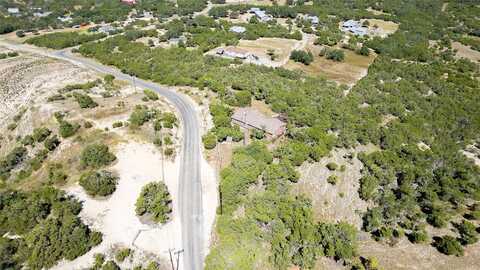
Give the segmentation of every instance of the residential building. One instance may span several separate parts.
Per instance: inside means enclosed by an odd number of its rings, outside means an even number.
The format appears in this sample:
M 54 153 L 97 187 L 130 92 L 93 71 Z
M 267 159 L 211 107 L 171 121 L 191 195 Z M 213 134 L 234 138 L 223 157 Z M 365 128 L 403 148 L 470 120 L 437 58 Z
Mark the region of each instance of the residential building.
M 367 35 L 368 33 L 368 29 L 365 27 L 363 27 L 360 21 L 350 20 L 347 21 L 342 23 L 342 31 L 347 32 L 349 32 L 355 35 L 362 36 Z
M 255 14 L 255 15 L 261 22 L 265 22 L 269 21 L 273 19 L 271 15 L 267 14 L 266 13 L 265 11 L 260 9 L 261 8 L 252 8 L 248 11 L 251 13 Z
M 258 57 L 255 55 L 246 50 L 240 48 L 234 47 L 227 47 L 225 48 L 221 48 L 216 51 L 216 54 L 224 57 L 236 59 L 247 60 L 258 60 Z
M 253 129 L 262 130 L 268 135 L 273 137 L 277 137 L 283 135 L 286 129 L 286 123 L 275 117 L 271 117 L 267 116 L 255 109 L 250 107 L 236 109 L 232 117 L 233 123 L 237 124 L 241 127 L 247 129 Z
M 14 15 L 18 15 L 20 12 L 19 8 L 8 8 L 7 11 L 9 14 Z
M 121 2 L 128 5 L 132 5 L 136 4 L 136 0 L 121 0 Z
M 233 26 L 228 30 L 231 32 L 233 32 L 239 34 L 244 33 L 246 30 L 246 28 L 241 26 Z

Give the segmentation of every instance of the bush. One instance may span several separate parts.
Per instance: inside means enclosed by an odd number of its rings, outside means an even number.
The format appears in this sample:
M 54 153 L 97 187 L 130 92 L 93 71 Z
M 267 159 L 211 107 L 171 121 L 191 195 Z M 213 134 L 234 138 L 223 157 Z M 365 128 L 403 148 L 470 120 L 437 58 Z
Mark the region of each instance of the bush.
M 108 261 L 103 265 L 102 270 L 121 270 L 121 269 L 115 262 L 110 260 L 111 261 Z
M 15 147 L 12 151 L 3 158 L 0 161 L 0 178 L 6 179 L 9 175 L 10 171 L 14 169 L 18 164 L 22 163 L 27 155 L 27 149 L 24 147 Z
M 84 188 L 88 195 L 93 196 L 107 196 L 111 194 L 116 190 L 116 186 L 118 178 L 114 176 L 111 172 L 103 170 L 101 171 L 93 171 L 85 173 L 80 177 L 79 184 Z
M 290 59 L 291 59 L 296 62 L 300 62 L 306 65 L 309 65 L 314 59 L 313 54 L 310 52 L 299 50 L 294 50 L 291 52 Z
M 116 253 L 115 258 L 118 262 L 122 262 L 129 256 L 130 256 L 132 250 L 128 248 L 125 248 L 120 250 Z
M 110 152 L 108 146 L 101 144 L 92 144 L 85 147 L 81 154 L 81 162 L 82 166 L 86 167 L 97 168 L 111 164 L 116 158 L 115 155 Z
M 457 225 L 457 228 L 459 232 L 460 236 L 460 242 L 464 245 L 473 244 L 477 242 L 478 240 L 478 233 L 477 233 L 475 225 L 473 223 L 464 220 L 463 222 Z
M 326 54 L 326 58 L 335 61 L 340 62 L 344 61 L 345 57 L 345 55 L 343 51 L 338 49 L 334 49 L 332 50 L 328 50 Z
M 112 124 L 113 129 L 114 128 L 119 128 L 123 126 L 123 122 L 119 121 L 115 122 Z
M 138 127 L 149 121 L 152 117 L 153 116 L 151 111 L 145 106 L 137 105 L 132 113 L 129 118 L 129 121 L 132 125 L 132 127 Z
M 46 139 L 44 143 L 45 148 L 50 151 L 52 151 L 56 149 L 60 144 L 61 143 L 57 136 L 55 135 L 51 137 Z
M 158 94 L 155 92 L 149 89 L 146 89 L 143 91 L 146 97 L 150 100 L 155 101 L 159 99 Z
M 209 150 L 214 148 L 216 147 L 217 139 L 216 135 L 214 133 L 210 132 L 209 132 L 202 137 L 202 141 L 204 145 L 205 148 Z
M 72 136 L 77 132 L 80 127 L 80 125 L 76 123 L 72 124 L 68 122 L 65 120 L 61 120 L 60 122 L 59 129 L 59 133 L 62 138 L 67 138 Z
M 47 128 L 42 127 L 40 128 L 35 128 L 33 131 L 33 136 L 32 134 L 33 139 L 37 142 L 41 142 L 45 140 L 51 133 L 51 131 Z
M 64 184 L 66 180 L 68 177 L 64 171 L 63 169 L 63 165 L 59 163 L 51 163 L 53 164 L 49 164 L 47 171 L 48 171 L 48 175 L 49 183 L 52 184 Z
M 48 102 L 58 101 L 61 100 L 65 100 L 65 96 L 64 96 L 61 94 L 54 94 L 50 96 L 47 99 Z
M 175 126 L 177 122 L 177 119 L 174 113 L 167 112 L 162 114 L 161 120 L 163 124 L 163 127 L 168 128 L 173 128 L 174 124 Z
M 454 237 L 450 236 L 446 236 L 440 237 L 435 240 L 434 245 L 439 251 L 443 253 L 448 255 L 463 256 L 464 251 L 461 245 Z
M 411 233 L 407 235 L 408 239 L 413 243 L 423 243 L 427 242 L 428 238 L 428 235 L 426 231 L 424 230 L 416 230 Z
M 327 182 L 333 185 L 336 185 L 338 181 L 338 177 L 335 175 L 331 175 L 327 178 Z
M 167 148 L 164 150 L 164 154 L 169 157 L 173 155 L 174 153 L 174 148 Z
M 80 108 L 94 108 L 98 106 L 98 103 L 97 103 L 89 96 L 85 94 L 78 93 L 74 93 L 73 95 L 78 104 L 79 104 Z
M 155 221 L 162 224 L 167 222 L 170 214 L 172 210 L 171 205 L 171 199 L 167 187 L 164 183 L 158 182 L 152 182 L 143 187 L 140 195 L 136 203 L 136 214 L 140 216 L 147 215 L 151 217 Z
M 35 141 L 33 137 L 34 136 L 28 135 L 27 135 L 21 140 L 23 141 L 21 141 L 24 146 L 31 145 L 32 147 L 35 143 Z
M 333 162 L 329 162 L 326 166 L 330 171 L 335 171 L 338 167 L 338 165 L 337 164 Z
M 358 54 L 365 56 L 369 56 L 370 54 L 370 50 L 369 52 L 368 46 L 367 48 L 364 44 L 358 51 Z

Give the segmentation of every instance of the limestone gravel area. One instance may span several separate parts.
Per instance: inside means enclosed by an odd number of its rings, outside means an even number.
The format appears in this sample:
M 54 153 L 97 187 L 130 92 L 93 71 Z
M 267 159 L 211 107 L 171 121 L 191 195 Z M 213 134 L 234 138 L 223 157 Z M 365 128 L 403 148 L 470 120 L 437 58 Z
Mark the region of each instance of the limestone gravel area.
M 363 152 L 369 152 L 377 149 L 372 145 L 360 146 L 354 149 L 334 149 L 328 157 L 322 158 L 319 162 L 313 163 L 305 163 L 300 167 L 301 177 L 293 190 L 298 194 L 306 194 L 312 201 L 315 218 L 320 221 L 327 222 L 332 222 L 345 221 L 354 225 L 361 230 L 361 213 L 367 209 L 368 205 L 365 201 L 360 198 L 358 193 L 359 185 L 359 181 L 363 165 L 357 157 L 358 153 Z M 331 175 L 336 175 L 338 179 L 337 185 L 333 185 L 327 182 L 327 178 Z M 331 171 L 325 166 L 331 162 L 335 162 L 338 166 L 337 171 Z M 340 171 L 341 165 L 345 165 L 345 171 Z

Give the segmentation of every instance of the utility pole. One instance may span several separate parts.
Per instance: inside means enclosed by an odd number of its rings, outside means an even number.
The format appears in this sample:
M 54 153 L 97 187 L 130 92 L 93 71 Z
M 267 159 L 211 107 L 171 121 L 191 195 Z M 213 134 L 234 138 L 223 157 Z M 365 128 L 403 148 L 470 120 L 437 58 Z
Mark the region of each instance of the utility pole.
M 180 253 L 182 253 L 185 251 L 182 249 L 180 250 L 175 252 L 176 257 L 177 255 L 176 268 L 177 266 L 176 270 L 179 270 L 179 261 Z
M 173 261 L 172 253 L 172 249 L 167 250 L 169 251 L 169 255 L 171 264 L 172 270 L 175 270 L 175 267 Z

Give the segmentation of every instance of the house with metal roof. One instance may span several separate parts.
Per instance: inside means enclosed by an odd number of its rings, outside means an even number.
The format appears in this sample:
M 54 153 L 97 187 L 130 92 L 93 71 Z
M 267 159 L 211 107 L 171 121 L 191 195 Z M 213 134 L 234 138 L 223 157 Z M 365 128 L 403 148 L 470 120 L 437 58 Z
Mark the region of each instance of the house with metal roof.
M 255 109 L 250 107 L 236 109 L 232 117 L 232 122 L 239 125 L 241 127 L 247 129 L 252 129 L 263 130 L 266 134 L 270 136 L 277 137 L 283 135 L 286 129 L 286 123 L 275 117 L 271 117 L 267 116 Z
M 239 34 L 244 33 L 246 30 L 246 28 L 242 26 L 233 26 L 228 30 L 231 32 L 233 32 Z
M 12 15 L 18 15 L 20 12 L 19 8 L 7 8 L 7 12 Z
M 266 15 L 266 11 L 262 10 L 259 8 L 251 8 L 249 11 L 249 12 L 254 14 L 260 21 L 265 22 L 269 21 L 273 19 L 271 15 L 267 14 Z
M 350 20 L 349 20 L 342 23 L 342 28 L 341 26 L 342 31 L 351 33 L 355 35 L 362 36 L 367 35 L 368 33 L 368 29 L 365 27 L 363 27 L 360 21 Z

